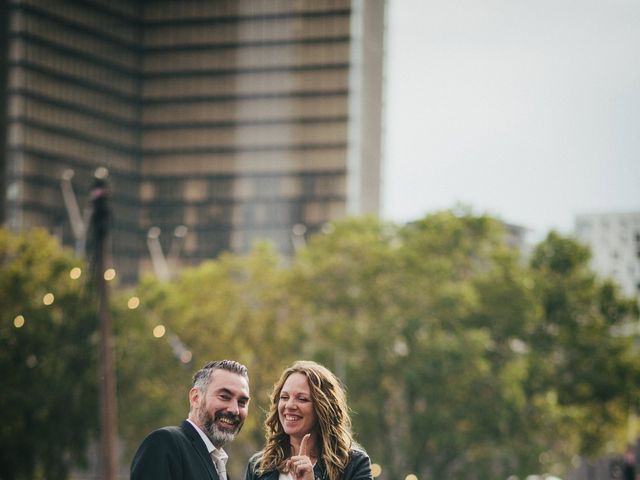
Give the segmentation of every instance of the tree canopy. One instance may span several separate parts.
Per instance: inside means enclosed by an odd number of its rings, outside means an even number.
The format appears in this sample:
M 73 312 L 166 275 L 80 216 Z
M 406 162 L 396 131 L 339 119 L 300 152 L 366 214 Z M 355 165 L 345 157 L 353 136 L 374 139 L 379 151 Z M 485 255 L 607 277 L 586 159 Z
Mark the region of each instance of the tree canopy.
M 0 479 L 46 478 L 55 480 L 67 478 L 70 466 L 84 463 L 89 440 L 95 436 L 97 425 L 96 321 L 94 309 L 82 281 L 82 264 L 62 249 L 45 231 L 35 230 L 23 235 L 16 235 L 0 229 L 0 300 L 2 320 L 0 324 L 0 369 L 2 373 L 0 407 L 3 417 L 0 427 Z
M 621 452 L 627 439 L 625 429 L 629 414 L 637 409 L 640 365 L 632 337 L 623 333 L 625 324 L 638 321 L 637 302 L 622 298 L 613 284 L 597 278 L 589 268 L 589 251 L 572 239 L 552 232 L 527 255 L 513 246 L 501 221 L 462 210 L 436 213 L 401 227 L 370 218 L 349 219 L 333 224 L 331 229 L 308 239 L 308 244 L 291 259 L 280 258 L 268 244 L 258 244 L 246 255 L 227 254 L 186 271 L 168 283 L 147 277 L 136 286 L 114 296 L 113 311 L 116 333 L 120 433 L 127 447 L 122 460 L 126 465 L 142 438 L 154 428 L 180 422 L 188 412 L 187 394 L 192 373 L 209 359 L 235 358 L 249 367 L 252 399 L 245 429 L 231 446 L 231 474 L 241 477 L 249 455 L 263 446 L 263 426 L 270 389 L 284 367 L 299 358 L 317 360 L 336 372 L 347 389 L 355 436 L 382 470 L 381 479 L 403 478 L 412 472 L 422 480 L 446 478 L 505 478 L 547 472 L 560 475 L 568 470 L 575 455 L 592 458 L 604 452 Z M 2 340 L 25 332 L 9 324 L 20 309 L 28 319 L 34 315 L 5 284 L 1 290 L 16 306 L 4 315 Z M 23 298 L 38 290 L 35 285 L 23 280 Z M 30 368 L 26 358 L 14 362 L 23 372 Z M 93 383 L 87 381 L 83 395 L 93 394 Z M 34 391 L 23 381 L 21 395 Z M 90 332 L 81 329 L 81 337 L 91 339 Z M 38 304 L 32 310 L 50 312 Z

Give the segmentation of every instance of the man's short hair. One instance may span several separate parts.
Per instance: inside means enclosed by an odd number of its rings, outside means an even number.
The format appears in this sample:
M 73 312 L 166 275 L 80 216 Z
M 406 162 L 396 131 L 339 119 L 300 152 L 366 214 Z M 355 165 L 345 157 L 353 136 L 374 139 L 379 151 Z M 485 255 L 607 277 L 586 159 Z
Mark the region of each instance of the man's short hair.
M 247 367 L 234 360 L 221 360 L 217 361 L 210 361 L 194 374 L 192 382 L 192 387 L 195 387 L 202 391 L 206 391 L 208 386 L 211 381 L 212 375 L 215 370 L 225 370 L 240 375 L 248 380 L 248 372 Z

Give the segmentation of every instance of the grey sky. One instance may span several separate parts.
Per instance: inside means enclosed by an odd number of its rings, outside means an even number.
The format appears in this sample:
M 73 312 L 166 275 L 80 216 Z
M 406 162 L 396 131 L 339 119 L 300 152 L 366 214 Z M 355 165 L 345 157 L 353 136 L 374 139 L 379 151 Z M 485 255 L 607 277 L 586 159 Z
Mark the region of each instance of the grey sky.
M 529 227 L 539 236 L 552 227 L 567 233 L 573 228 L 574 215 L 581 213 L 640 210 L 640 0 L 389 0 L 387 63 L 386 161 L 383 191 L 383 212 L 386 219 L 397 221 L 414 220 L 428 212 L 462 203 L 472 206 L 477 213 L 490 213 L 510 222 Z

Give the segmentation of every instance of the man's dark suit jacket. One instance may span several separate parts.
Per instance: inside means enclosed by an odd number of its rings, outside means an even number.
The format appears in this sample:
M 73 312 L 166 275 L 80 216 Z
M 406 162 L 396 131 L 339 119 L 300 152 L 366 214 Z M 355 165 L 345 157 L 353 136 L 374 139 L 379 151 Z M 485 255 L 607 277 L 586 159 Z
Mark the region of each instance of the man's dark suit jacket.
M 180 427 L 164 427 L 149 434 L 143 441 L 135 455 L 131 465 L 131 480 L 220 480 L 204 442 L 195 428 L 186 419 Z

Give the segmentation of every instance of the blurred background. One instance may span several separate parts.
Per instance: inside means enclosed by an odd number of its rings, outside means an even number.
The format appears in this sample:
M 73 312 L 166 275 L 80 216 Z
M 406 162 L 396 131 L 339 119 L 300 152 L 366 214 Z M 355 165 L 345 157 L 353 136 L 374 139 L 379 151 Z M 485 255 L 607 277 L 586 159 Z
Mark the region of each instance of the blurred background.
M 132 454 L 147 432 L 186 418 L 191 374 L 209 359 L 234 358 L 249 366 L 253 400 L 246 428 L 231 446 L 230 475 L 240 478 L 250 454 L 261 448 L 268 393 L 279 372 L 296 358 L 316 359 L 337 373 L 347 388 L 356 438 L 370 452 L 376 478 L 415 480 L 451 478 L 529 480 L 558 477 L 572 480 L 634 478 L 638 440 L 640 252 L 640 139 L 635 128 L 640 122 L 640 4 L 622 0 L 578 6 L 572 2 L 417 2 L 406 0 L 101 1 L 1 0 L 0 7 L 1 216 L 0 245 L 0 370 L 1 376 L 0 479 L 126 479 Z

